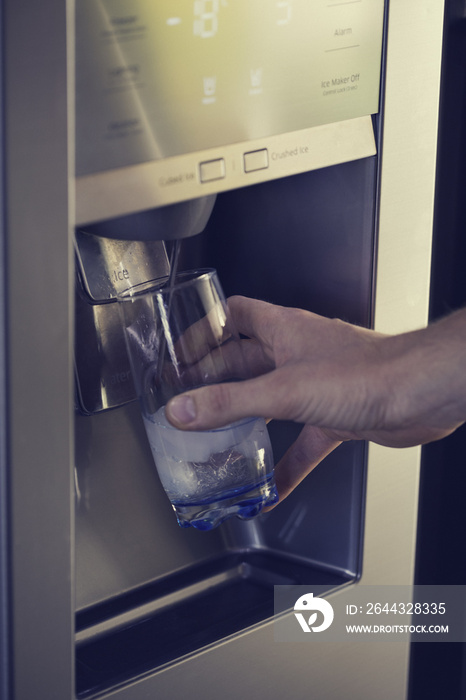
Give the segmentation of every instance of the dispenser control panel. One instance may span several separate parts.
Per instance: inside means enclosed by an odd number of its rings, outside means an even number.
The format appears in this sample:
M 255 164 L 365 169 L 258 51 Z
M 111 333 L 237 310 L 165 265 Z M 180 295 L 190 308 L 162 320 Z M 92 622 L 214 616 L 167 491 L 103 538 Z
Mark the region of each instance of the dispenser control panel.
M 95 192 L 96 175 L 124 170 L 119 179 L 123 181 L 128 173 L 147 172 L 161 204 L 203 195 L 202 185 L 217 183 L 210 191 L 239 185 L 233 178 L 254 173 L 256 181 L 313 168 L 314 141 L 305 135 L 311 129 L 366 117 L 378 111 L 384 0 L 156 0 L 76 0 L 76 175 Z M 342 137 L 352 139 L 351 130 Z

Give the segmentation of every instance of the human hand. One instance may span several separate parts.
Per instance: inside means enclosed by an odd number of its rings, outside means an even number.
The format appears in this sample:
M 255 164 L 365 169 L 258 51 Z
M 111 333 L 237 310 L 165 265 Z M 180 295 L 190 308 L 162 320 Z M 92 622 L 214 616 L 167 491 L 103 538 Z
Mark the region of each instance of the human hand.
M 298 438 L 275 468 L 276 480 L 281 500 L 331 451 L 343 440 L 363 439 L 394 447 L 403 447 L 438 439 L 452 432 L 464 419 L 460 411 L 444 410 L 454 378 L 436 349 L 443 338 L 441 331 L 428 329 L 395 336 L 387 336 L 334 319 L 329 319 L 303 310 L 282 307 L 243 297 L 231 297 L 227 303 L 238 331 L 250 339 L 244 341 L 245 358 L 255 377 L 241 382 L 206 386 L 176 397 L 167 404 L 166 415 L 176 427 L 191 430 L 203 430 L 221 426 L 242 418 L 254 415 L 305 423 Z M 461 333 L 465 324 L 462 318 Z

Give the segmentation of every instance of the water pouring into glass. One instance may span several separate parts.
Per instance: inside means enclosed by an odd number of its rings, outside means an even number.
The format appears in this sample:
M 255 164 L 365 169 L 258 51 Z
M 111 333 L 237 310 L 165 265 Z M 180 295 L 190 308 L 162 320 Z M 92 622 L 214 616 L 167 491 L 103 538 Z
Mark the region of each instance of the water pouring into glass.
M 202 269 L 177 274 L 131 287 L 120 295 L 119 302 L 135 387 L 140 402 L 144 423 L 159 477 L 176 514 L 180 526 L 209 531 L 233 515 L 246 520 L 257 515 L 267 506 L 277 502 L 278 498 L 274 480 L 274 459 L 265 420 L 260 417 L 252 417 L 218 429 L 197 432 L 179 430 L 170 424 L 165 415 L 165 405 L 174 396 L 206 384 L 229 381 L 242 381 L 250 376 L 244 354 L 244 344 L 233 325 L 215 269 Z

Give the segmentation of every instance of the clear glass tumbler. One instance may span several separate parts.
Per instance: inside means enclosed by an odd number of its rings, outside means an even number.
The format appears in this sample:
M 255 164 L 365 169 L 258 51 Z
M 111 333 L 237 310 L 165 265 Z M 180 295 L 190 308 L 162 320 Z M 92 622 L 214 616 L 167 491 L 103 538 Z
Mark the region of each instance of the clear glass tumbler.
M 274 459 L 265 420 L 259 417 L 251 417 L 217 429 L 206 431 L 181 431 L 172 426 L 165 417 L 165 404 L 175 395 L 206 384 L 246 379 L 248 375 L 243 349 L 243 342 L 235 329 L 215 269 L 203 269 L 178 273 L 173 281 L 166 277 L 131 287 L 119 296 L 119 304 L 136 391 L 139 398 L 145 426 L 158 474 L 175 512 L 180 526 L 209 530 L 233 515 L 245 519 L 258 515 L 265 506 L 277 502 L 278 498 L 274 480 Z

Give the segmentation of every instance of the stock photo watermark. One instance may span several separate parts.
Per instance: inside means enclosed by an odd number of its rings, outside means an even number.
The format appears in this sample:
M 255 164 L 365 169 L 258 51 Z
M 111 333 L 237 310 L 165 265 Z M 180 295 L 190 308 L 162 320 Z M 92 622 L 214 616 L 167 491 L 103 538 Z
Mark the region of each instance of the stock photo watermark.
M 409 641 L 416 642 L 466 642 L 466 586 L 435 586 L 365 585 L 356 583 L 345 586 L 335 591 L 330 591 L 324 586 L 274 586 L 274 639 L 279 642 L 347 642 L 356 641 L 383 642 Z

